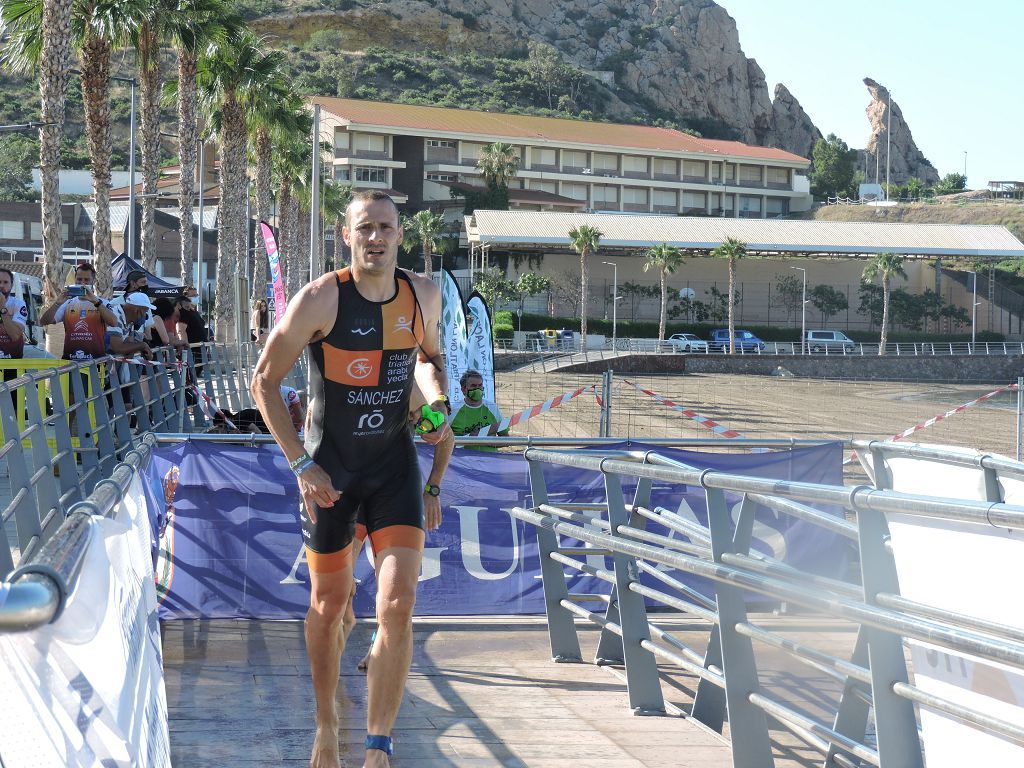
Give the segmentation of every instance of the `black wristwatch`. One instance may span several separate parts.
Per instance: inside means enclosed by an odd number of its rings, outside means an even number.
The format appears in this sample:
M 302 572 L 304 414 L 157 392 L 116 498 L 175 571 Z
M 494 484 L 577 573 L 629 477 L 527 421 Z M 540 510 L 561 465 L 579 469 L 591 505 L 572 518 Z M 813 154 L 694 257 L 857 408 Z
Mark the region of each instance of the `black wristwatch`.
M 436 497 L 440 496 L 441 489 L 439 485 L 432 485 L 428 483 L 425 486 L 424 493 Z

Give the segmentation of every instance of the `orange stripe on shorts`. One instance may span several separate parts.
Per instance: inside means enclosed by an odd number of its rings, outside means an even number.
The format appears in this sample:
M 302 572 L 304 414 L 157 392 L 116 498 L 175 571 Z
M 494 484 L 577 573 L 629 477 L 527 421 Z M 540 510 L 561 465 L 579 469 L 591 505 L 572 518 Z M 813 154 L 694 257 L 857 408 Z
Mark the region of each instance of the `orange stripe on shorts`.
M 424 549 L 425 533 L 421 528 L 415 526 L 399 525 L 391 525 L 372 532 L 369 537 L 371 541 L 374 553 L 380 553 L 391 547 L 400 547 L 420 550 Z
M 306 546 L 306 556 L 308 568 L 311 572 L 322 573 L 330 573 L 340 571 L 348 566 L 352 549 L 351 543 L 346 547 L 338 552 L 328 553 L 318 553 Z

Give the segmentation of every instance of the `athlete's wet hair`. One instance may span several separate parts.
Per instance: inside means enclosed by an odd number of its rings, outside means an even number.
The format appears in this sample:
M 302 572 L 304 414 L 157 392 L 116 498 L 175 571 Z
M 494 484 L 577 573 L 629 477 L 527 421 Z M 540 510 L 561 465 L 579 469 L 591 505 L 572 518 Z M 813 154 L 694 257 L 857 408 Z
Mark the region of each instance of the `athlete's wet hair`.
M 395 210 L 396 216 L 400 221 L 397 205 L 391 197 L 385 192 L 381 190 L 366 190 L 354 193 L 352 199 L 346 209 L 346 226 L 351 226 L 350 215 L 352 206 L 357 203 L 369 203 L 377 201 L 385 200 L 391 203 Z

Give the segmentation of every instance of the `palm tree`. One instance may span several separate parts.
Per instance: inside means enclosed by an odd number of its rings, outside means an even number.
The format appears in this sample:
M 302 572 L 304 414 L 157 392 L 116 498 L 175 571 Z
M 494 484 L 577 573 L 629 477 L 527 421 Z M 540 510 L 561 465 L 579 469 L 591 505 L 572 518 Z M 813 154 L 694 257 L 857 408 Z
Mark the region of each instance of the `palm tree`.
M 587 337 L 588 273 L 588 257 L 597 250 L 603 233 L 594 227 L 584 224 L 569 231 L 570 247 L 580 255 L 581 283 L 581 337 L 582 349 L 586 351 Z
M 180 162 L 179 187 L 179 229 L 181 237 L 180 266 L 180 278 L 183 285 L 192 283 L 193 235 L 193 208 L 195 201 L 194 179 L 196 174 L 199 134 L 197 81 L 199 55 L 209 42 L 225 39 L 240 32 L 242 21 L 224 0 L 181 0 L 169 15 L 167 26 L 178 59 L 178 76 L 175 84 L 177 101 L 178 123 L 177 131 Z M 202 194 L 204 180 L 200 179 L 200 194 Z
M 296 196 L 302 196 L 307 177 L 311 172 L 311 151 L 310 134 L 312 127 L 312 117 L 306 112 L 306 118 L 301 127 L 305 129 L 282 134 L 275 142 L 273 161 L 273 173 L 277 187 L 277 208 L 279 216 L 279 239 L 280 261 L 286 284 L 286 292 L 289 297 L 293 296 L 301 284 L 302 262 L 299 201 Z
M 93 233 L 93 249 L 96 271 L 96 288 L 100 294 L 110 296 L 111 274 L 110 189 L 112 148 L 109 92 L 113 49 L 125 44 L 149 6 L 144 0 L 117 0 L 113 2 L 98 0 L 78 0 L 72 4 L 71 31 L 71 45 L 79 52 L 87 141 L 90 153 L 94 200 L 96 204 Z M 8 35 L 5 51 L 5 63 L 19 71 L 35 70 L 42 54 L 41 21 L 43 6 L 39 0 L 19 0 L 4 4 L 4 22 Z
M 495 142 L 483 147 L 477 162 L 477 167 L 488 186 L 498 189 L 507 189 L 508 182 L 517 175 L 520 162 L 519 150 L 512 145 L 502 142 Z
M 440 245 L 441 235 L 446 229 L 446 225 L 442 216 L 429 210 L 421 210 L 411 217 L 403 217 L 403 228 L 406 235 L 402 246 L 406 253 L 411 253 L 415 247 L 422 246 L 422 250 L 424 262 L 424 274 L 432 278 L 433 274 L 432 255 Z
M 323 187 L 321 198 L 321 209 L 325 220 L 333 224 L 334 252 L 332 261 L 334 270 L 340 268 L 343 238 L 342 231 L 348 206 L 351 201 L 353 193 L 351 185 L 328 181 Z
M 728 272 L 729 276 L 728 295 L 728 327 L 730 343 L 730 354 L 735 353 L 735 328 L 734 311 L 735 277 L 736 261 L 746 256 L 746 244 L 732 237 L 727 237 L 723 243 L 710 252 L 713 257 L 728 259 Z
M 234 38 L 212 42 L 200 58 L 197 75 L 197 86 L 201 101 L 210 117 L 212 126 L 218 140 L 220 171 L 220 184 L 217 283 L 217 294 L 214 313 L 221 339 L 233 338 L 235 313 L 232 282 L 247 257 L 245 245 L 247 232 L 244 209 L 247 186 L 247 142 L 246 105 L 280 67 L 281 53 L 264 51 L 262 39 L 250 33 L 244 33 Z
M 142 212 L 140 232 L 141 262 L 147 271 L 156 272 L 155 214 L 161 150 L 160 127 L 161 76 L 160 61 L 160 46 L 164 25 L 173 6 L 170 0 L 155 0 L 149 4 L 149 11 L 141 21 L 133 35 L 139 73 L 139 146 L 141 150 L 142 180 Z
M 311 119 L 300 98 L 290 91 L 283 73 L 279 72 L 271 77 L 265 88 L 253 95 L 247 115 L 255 169 L 255 200 L 257 221 L 270 222 L 274 147 L 275 138 L 280 138 L 294 132 L 304 132 L 307 136 L 311 130 Z M 253 273 L 252 296 L 254 301 L 261 297 L 267 278 L 267 256 L 262 238 L 257 238 Z
M 905 257 L 891 252 L 883 252 L 875 255 L 863 270 L 862 279 L 866 281 L 873 281 L 879 274 L 882 280 L 883 298 L 883 308 L 879 351 L 879 355 L 884 355 L 887 341 L 889 321 L 889 309 L 892 277 L 899 276 L 906 279 L 907 275 L 902 265 Z
M 72 37 L 71 32 L 72 0 L 1 0 L 0 15 L 7 35 L 10 29 L 24 29 L 26 25 L 34 24 L 40 33 L 38 50 L 37 67 L 23 61 L 31 69 L 38 68 L 41 103 L 40 153 L 41 211 L 44 263 L 44 292 L 47 303 L 56 298 L 62 288 L 64 269 L 62 258 L 63 246 L 59 189 L 60 146 L 63 133 L 67 83 L 71 60 Z M 17 47 L 10 47 L 13 36 L 4 42 L 4 63 L 15 63 L 19 55 Z
M 665 340 L 667 309 L 667 275 L 674 273 L 684 262 L 683 254 L 677 247 L 669 246 L 664 242 L 659 245 L 651 248 L 646 253 L 646 261 L 643 268 L 645 272 L 651 269 L 659 269 L 661 296 L 659 330 L 658 341 L 661 342 Z

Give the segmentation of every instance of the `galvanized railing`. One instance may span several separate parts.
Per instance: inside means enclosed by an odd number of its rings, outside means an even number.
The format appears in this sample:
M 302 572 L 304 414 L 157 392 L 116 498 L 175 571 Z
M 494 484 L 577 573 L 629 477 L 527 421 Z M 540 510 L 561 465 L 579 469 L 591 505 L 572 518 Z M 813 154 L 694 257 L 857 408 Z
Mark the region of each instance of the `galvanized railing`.
M 924 708 L 1019 745 L 1024 745 L 1024 726 L 912 685 L 902 646 L 906 638 L 1024 671 L 1024 630 L 901 597 L 885 516 L 897 513 L 912 521 L 953 520 L 1024 531 L 1024 508 L 1003 503 L 997 492 L 1001 481 L 1024 476 L 1024 466 L 1004 459 L 904 445 L 865 443 L 859 449 L 871 457 L 870 468 L 881 477 L 887 456 L 917 454 L 949 465 L 972 466 L 987 474 L 987 501 L 927 497 L 862 486 L 842 487 L 741 476 L 687 466 L 653 452 L 597 455 L 528 448 L 533 507 L 511 511 L 537 530 L 552 655 L 559 662 L 583 660 L 574 619 L 586 619 L 602 627 L 596 663 L 624 665 L 630 706 L 639 713 L 660 713 L 666 710 L 657 661 L 666 662 L 699 678 L 690 716 L 721 733 L 727 718 L 735 766 L 773 766 L 768 717 L 823 754 L 826 765 L 856 766 L 870 764 L 890 768 L 924 766 L 915 707 Z M 859 546 L 860 584 L 798 571 L 750 548 L 757 506 L 816 525 Z M 855 623 L 859 628 L 851 659 L 842 659 L 752 621 L 747 612 L 746 595 L 752 592 L 811 612 Z M 829 678 L 842 690 L 829 722 L 815 718 L 773 692 L 760 680 L 757 648 L 783 652 Z M 596 504 L 550 504 L 543 467 L 568 466 L 603 474 L 606 501 Z M 654 481 L 704 489 L 709 521 L 706 527 L 649 503 Z M 672 633 L 663 613 L 648 613 L 646 600 L 666 611 L 702 619 L 710 626 L 706 652 L 690 647 Z M 587 574 L 610 584 L 610 594 L 570 593 L 565 572 Z M 711 597 L 689 587 L 666 568 L 712 580 L 715 592 Z M 857 522 L 813 508 L 812 503 L 846 510 Z M 625 501 L 622 480 L 637 483 L 632 504 Z M 612 567 L 598 568 L 586 560 L 595 555 L 611 558 Z M 738 514 L 734 523 L 726 493 L 739 496 Z M 872 707 L 878 743 L 865 736 Z M 647 530 L 649 521 L 665 527 L 669 536 Z M 584 606 L 596 601 L 606 606 L 602 613 Z
M 554 347 L 545 346 L 542 341 L 532 340 L 526 346 L 516 346 L 512 340 L 504 339 L 495 342 L 495 348 L 504 351 L 534 352 L 548 359 L 581 355 L 589 359 L 606 359 L 622 353 L 719 355 L 732 353 L 703 341 L 691 343 L 667 341 L 645 338 L 617 338 L 614 346 L 609 338 L 601 349 L 580 350 L 578 344 L 563 341 Z M 890 343 L 886 345 L 886 354 L 893 356 L 1003 356 L 1024 354 L 1024 342 L 946 342 L 935 341 Z M 837 356 L 873 356 L 879 353 L 879 344 L 855 342 L 843 345 L 838 342 L 820 343 L 802 348 L 799 341 L 771 341 L 758 348 L 744 348 L 737 344 L 735 355 L 792 355 Z
M 57 360 L 4 360 L 0 367 L 19 375 L 0 384 L 0 482 L 8 481 L 10 502 L 0 511 L 0 578 L 29 556 L 61 525 L 69 509 L 89 495 L 101 480 L 112 476 L 114 469 L 147 433 L 189 433 L 207 428 L 217 407 L 234 411 L 252 405 L 247 386 L 259 351 L 249 344 L 242 347 L 242 360 L 237 360 L 237 347 L 208 343 L 183 350 L 179 356 L 173 349 L 158 349 L 152 362 L 106 358 L 81 362 Z M 303 387 L 303 373 L 296 367 L 290 378 Z

